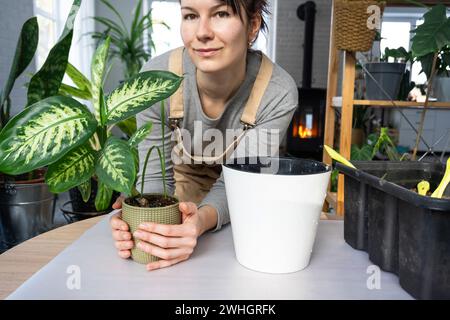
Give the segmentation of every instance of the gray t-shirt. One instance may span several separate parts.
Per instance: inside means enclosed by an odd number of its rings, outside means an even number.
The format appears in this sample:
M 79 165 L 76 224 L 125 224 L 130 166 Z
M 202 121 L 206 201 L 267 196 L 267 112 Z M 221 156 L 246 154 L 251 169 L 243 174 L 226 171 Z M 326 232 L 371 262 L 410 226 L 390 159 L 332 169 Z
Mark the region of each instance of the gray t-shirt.
M 187 150 L 198 155 L 195 150 L 204 150 L 208 143 L 205 139 L 208 130 L 215 129 L 225 134 L 227 129 L 243 129 L 240 119 L 259 70 L 261 62 L 261 52 L 252 50 L 248 50 L 246 75 L 243 83 L 234 95 L 226 104 L 224 112 L 219 117 L 214 119 L 209 117 L 204 113 L 199 96 L 196 80 L 196 68 L 185 49 L 183 56 L 183 70 L 184 74 L 183 87 L 184 118 L 180 126 L 182 130 L 188 130 L 192 138 L 190 146 L 184 144 Z M 278 65 L 274 64 L 272 76 L 268 86 L 264 94 L 256 116 L 256 126 L 248 131 L 237 147 L 231 158 L 237 155 L 256 156 L 276 155 L 279 145 L 286 132 L 298 103 L 298 93 L 296 84 L 292 77 Z M 148 136 L 139 146 L 140 171 L 138 175 L 137 187 L 139 191 L 142 177 L 142 170 L 146 154 L 151 146 L 157 145 L 162 149 L 160 110 L 162 105 L 158 103 L 137 115 L 137 124 L 138 128 L 150 121 L 154 124 L 152 130 Z M 214 231 L 219 230 L 221 226 L 229 222 L 229 215 L 223 175 L 222 173 L 199 206 L 210 205 L 218 211 L 218 222 Z M 146 170 L 144 192 L 149 193 L 163 193 L 162 173 L 156 149 L 150 157 Z M 168 191 L 173 195 L 175 188 L 175 182 L 173 172 L 173 163 L 171 159 L 174 138 L 169 126 L 169 108 L 167 99 L 165 106 L 165 119 L 166 127 L 164 136 L 166 167 L 166 179 Z M 148 61 L 141 71 L 158 70 L 168 70 L 170 51 Z M 245 139 L 248 135 L 257 136 L 266 143 L 264 147 L 259 146 L 250 139 Z M 279 130 L 279 135 L 274 134 L 274 130 Z M 228 146 L 224 140 L 223 147 Z

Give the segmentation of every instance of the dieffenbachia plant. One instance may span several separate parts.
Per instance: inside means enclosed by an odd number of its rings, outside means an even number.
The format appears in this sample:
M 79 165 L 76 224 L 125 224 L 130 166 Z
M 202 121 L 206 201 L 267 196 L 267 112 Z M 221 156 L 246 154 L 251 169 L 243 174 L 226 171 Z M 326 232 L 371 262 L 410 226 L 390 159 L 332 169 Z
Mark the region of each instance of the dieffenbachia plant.
M 134 149 L 151 131 L 151 122 L 138 129 L 128 141 L 122 140 L 109 134 L 111 127 L 124 120 L 132 117 L 156 103 L 169 97 L 176 91 L 181 83 L 182 78 L 168 71 L 153 71 L 143 72 L 125 82 L 105 97 L 103 93 L 102 84 L 109 44 L 108 38 L 96 50 L 92 65 L 92 78 L 90 92 L 97 102 L 92 112 L 84 105 L 73 98 L 65 96 L 51 96 L 35 103 L 13 118 L 0 133 L 0 171 L 9 174 L 18 174 L 25 173 L 44 166 L 48 166 L 45 180 L 53 193 L 61 193 L 77 186 L 85 199 L 89 197 L 91 177 L 95 176 L 98 181 L 98 192 L 95 200 L 97 211 L 107 208 L 110 202 L 113 190 L 130 195 L 135 182 L 137 167 Z

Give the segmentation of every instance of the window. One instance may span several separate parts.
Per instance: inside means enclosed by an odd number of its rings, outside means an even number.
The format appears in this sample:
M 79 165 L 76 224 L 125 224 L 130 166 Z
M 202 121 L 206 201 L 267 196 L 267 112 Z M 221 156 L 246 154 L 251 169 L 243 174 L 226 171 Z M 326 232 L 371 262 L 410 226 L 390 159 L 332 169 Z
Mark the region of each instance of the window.
M 410 51 L 412 33 L 409 33 L 422 23 L 421 19 L 426 9 L 420 8 L 397 8 L 394 7 L 386 9 L 383 16 L 383 20 L 381 32 L 382 40 L 380 45 L 382 54 L 386 47 L 393 48 L 397 48 L 401 46 Z M 419 62 L 412 64 L 411 77 L 411 81 L 413 81 L 417 84 L 423 84 L 427 81 L 425 74 L 421 73 L 421 66 Z
M 152 35 L 156 50 L 152 52 L 152 56 L 157 56 L 174 48 L 182 46 L 183 44 L 180 34 L 181 14 L 179 0 L 173 0 L 171 1 L 151 1 L 152 17 L 155 21 L 164 21 L 170 28 L 170 30 L 161 25 L 154 25 L 154 27 Z M 271 18 L 276 17 L 276 4 L 277 0 L 271 0 L 269 10 L 272 14 L 270 17 L 265 17 L 268 25 L 268 34 L 260 34 L 253 48 L 260 50 L 268 55 L 273 60 L 275 60 L 274 42 L 275 20 Z M 143 12 L 148 12 L 149 3 L 145 1 L 143 8 Z M 146 42 L 146 47 L 148 47 L 148 38 Z
M 38 20 L 39 28 L 39 40 L 36 57 L 36 67 L 38 71 L 45 62 L 49 52 L 58 40 L 64 28 L 65 23 L 73 1 L 47 0 L 34 0 L 34 12 Z M 94 20 L 87 18 L 94 15 L 94 1 L 83 1 L 76 18 L 74 28 L 74 34 L 71 49 L 69 55 L 69 61 L 74 65 L 86 76 L 90 79 L 90 63 L 94 50 L 94 42 L 91 37 L 85 34 L 94 30 Z M 63 81 L 69 84 L 72 82 L 66 77 Z
M 181 16 L 180 5 L 178 1 L 151 1 L 152 17 L 153 21 L 161 21 L 167 24 L 171 28 L 169 29 L 160 24 L 156 24 L 153 26 L 152 39 L 155 46 L 155 50 L 152 50 L 152 57 L 157 56 L 172 49 L 182 46 L 183 44 L 180 33 Z M 148 12 L 148 3 L 147 6 L 143 6 L 145 11 L 143 12 Z M 148 46 L 148 41 L 146 45 Z

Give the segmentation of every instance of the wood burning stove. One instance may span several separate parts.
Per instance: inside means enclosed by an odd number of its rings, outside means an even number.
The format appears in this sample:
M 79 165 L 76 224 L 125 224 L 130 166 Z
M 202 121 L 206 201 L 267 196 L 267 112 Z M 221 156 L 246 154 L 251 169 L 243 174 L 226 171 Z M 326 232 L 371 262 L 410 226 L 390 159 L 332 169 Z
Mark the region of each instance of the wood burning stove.
M 299 96 L 299 106 L 295 112 L 287 133 L 287 155 L 290 156 L 304 158 L 309 158 L 321 161 L 323 148 L 325 115 L 326 93 L 326 89 L 315 88 L 311 88 L 313 53 L 314 26 L 315 22 L 316 4 L 312 1 L 308 1 L 297 8 L 297 17 L 305 22 L 304 43 L 303 78 L 302 87 L 298 88 Z

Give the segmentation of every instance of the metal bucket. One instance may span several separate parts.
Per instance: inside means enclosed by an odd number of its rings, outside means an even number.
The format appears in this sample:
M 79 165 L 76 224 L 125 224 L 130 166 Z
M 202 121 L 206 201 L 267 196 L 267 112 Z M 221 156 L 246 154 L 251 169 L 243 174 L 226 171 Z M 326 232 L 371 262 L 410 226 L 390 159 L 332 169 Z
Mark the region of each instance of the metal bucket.
M 48 186 L 44 183 L 22 184 L 10 183 L 2 184 L 0 186 L 0 252 L 4 251 L 26 240 L 36 236 L 51 229 L 53 224 L 56 196 L 49 191 Z

